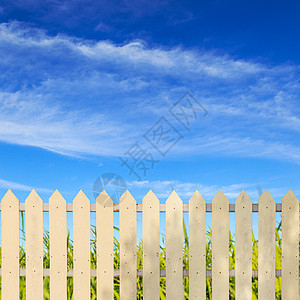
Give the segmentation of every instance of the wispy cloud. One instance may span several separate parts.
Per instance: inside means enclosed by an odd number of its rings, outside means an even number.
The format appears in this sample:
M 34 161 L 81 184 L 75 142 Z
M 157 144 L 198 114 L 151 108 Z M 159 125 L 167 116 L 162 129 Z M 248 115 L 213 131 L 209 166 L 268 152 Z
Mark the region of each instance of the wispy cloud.
M 189 145 L 193 145 L 197 150 L 198 155 L 204 154 L 213 155 L 219 155 L 220 153 L 224 156 L 247 157 L 264 158 L 280 160 L 284 160 L 300 164 L 300 145 L 295 145 L 288 143 L 281 142 L 248 137 L 230 137 L 229 132 L 228 135 L 216 135 L 214 136 L 204 135 L 200 138 L 193 138 L 187 139 L 178 147 L 173 149 L 174 155 L 195 155 L 195 150 Z
M 26 185 L 19 183 L 14 182 L 2 179 L 0 179 L 0 189 L 9 189 L 23 191 L 32 191 L 34 188 L 37 192 L 52 193 L 53 193 L 53 190 L 44 188 L 35 188 L 31 186 Z
M 106 156 L 122 155 L 125 149 L 142 136 L 145 131 L 161 116 L 167 114 L 168 109 L 188 88 L 206 108 L 209 112 L 208 116 L 193 125 L 192 133 L 188 134 L 181 128 L 186 141 L 173 151 L 174 156 L 183 152 L 193 155 L 203 154 L 257 156 L 278 159 L 286 159 L 299 163 L 299 154 L 300 144 L 293 136 L 299 133 L 299 85 L 296 78 L 300 70 L 299 66 L 288 64 L 270 66 L 262 62 L 238 59 L 222 53 L 194 49 L 155 47 L 149 47 L 144 41 L 133 41 L 121 45 L 106 41 L 90 41 L 61 35 L 51 36 L 44 31 L 29 27 L 21 23 L 14 22 L 0 24 L 1 57 L 0 62 L 0 140 L 7 143 L 34 146 L 66 155 L 77 156 L 91 155 Z
M 183 182 L 176 180 L 164 180 L 160 181 L 132 181 L 127 183 L 128 187 L 133 190 L 136 194 L 141 195 L 145 195 L 146 192 L 151 189 L 160 199 L 167 199 L 170 195 L 174 189 L 178 194 L 185 202 L 188 201 L 195 191 L 198 190 L 209 203 L 221 188 L 222 191 L 229 200 L 235 200 L 238 196 L 242 190 L 246 190 L 249 196 L 254 200 L 258 198 L 257 185 L 254 183 L 242 183 L 234 184 L 226 186 L 208 185 L 204 185 L 199 183 L 193 182 Z
M 109 120 L 106 116 L 100 113 L 88 114 L 83 110 L 72 111 L 67 111 L 59 105 L 54 105 L 48 106 L 46 96 L 21 93 L 0 93 L 0 113 L 1 117 L 0 122 L 0 139 L 5 142 L 39 147 L 59 153 L 74 156 L 84 154 L 91 154 L 98 155 L 101 151 L 103 155 L 115 155 L 118 153 L 113 150 L 113 145 L 119 141 L 123 131 L 122 127 Z M 100 152 L 99 149 L 103 143 L 105 144 Z
M 22 73 L 26 71 L 28 76 L 43 80 L 42 76 L 58 75 L 58 72 L 64 71 L 61 76 L 70 75 L 84 68 L 77 76 L 85 72 L 92 71 L 97 72 L 99 69 L 111 74 L 115 73 L 125 77 L 120 71 L 127 72 L 127 78 L 131 76 L 140 77 L 151 74 L 155 80 L 167 75 L 182 78 L 191 79 L 196 75 L 202 75 L 217 79 L 232 79 L 239 80 L 262 71 L 273 72 L 260 63 L 250 62 L 211 52 L 188 50 L 178 47 L 169 49 L 159 48 L 150 48 L 142 41 L 133 41 L 119 46 L 108 41 L 89 41 L 60 35 L 54 37 L 47 35 L 44 31 L 26 27 L 21 23 L 0 23 L 0 40 L 4 46 L 2 50 L 7 54 L 5 61 L 1 61 L 7 66 L 14 58 L 14 64 L 9 67 L 18 69 L 22 65 L 18 72 Z M 26 58 L 31 60 L 31 64 L 23 65 Z M 36 73 L 37 66 L 41 70 Z

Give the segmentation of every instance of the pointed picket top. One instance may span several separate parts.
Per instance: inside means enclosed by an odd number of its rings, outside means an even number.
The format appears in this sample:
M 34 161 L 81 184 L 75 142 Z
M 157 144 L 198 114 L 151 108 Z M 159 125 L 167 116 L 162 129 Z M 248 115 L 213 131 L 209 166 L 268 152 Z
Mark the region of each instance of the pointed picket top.
M 248 195 L 243 189 L 242 191 L 239 195 L 236 200 L 236 205 L 241 204 L 249 204 L 251 203 L 252 205 L 252 201 L 251 199 Z
M 86 205 L 90 204 L 90 200 L 88 198 L 81 189 L 75 197 L 73 201 L 73 204 L 79 204 Z
M 1 201 L 1 203 L 5 204 L 8 203 L 12 203 L 19 204 L 19 200 L 17 198 L 11 190 L 12 189 L 9 189 L 4 196 Z
M 49 199 L 54 198 L 52 199 L 57 198 L 63 198 L 63 197 L 60 192 L 56 189 L 50 197 Z
M 40 197 L 37 192 L 33 189 L 28 196 L 25 201 L 25 204 L 30 204 L 30 203 L 34 204 L 37 203 L 43 203 L 42 199 Z
M 147 193 L 143 199 L 143 204 L 151 203 L 155 202 L 153 203 L 158 202 L 159 204 L 159 200 L 153 192 L 152 190 L 148 190 L 150 191 Z
M 169 204 L 174 204 L 172 203 L 177 204 L 175 203 L 180 204 L 178 203 L 182 204 L 182 201 L 178 194 L 177 194 L 174 189 L 171 194 L 166 201 L 166 205 Z
M 215 196 L 212 201 L 212 203 L 216 205 L 216 204 L 221 203 L 225 203 L 229 205 L 229 201 L 222 191 L 220 189 Z
M 128 203 L 136 203 L 135 199 L 134 198 L 130 192 L 128 191 L 130 190 L 126 190 L 120 198 L 120 202 L 119 200 L 120 204 L 119 202 L 120 205 Z
M 198 190 L 196 190 L 192 196 L 189 201 L 189 204 L 198 205 L 196 204 L 202 205 L 200 204 L 205 204 L 206 202 L 202 195 L 200 194 Z M 196 207 L 197 209 L 197 206 Z
M 291 191 L 293 190 L 289 190 L 283 198 L 282 201 L 282 203 L 291 204 L 291 205 L 294 204 L 298 204 L 299 206 L 299 202 L 297 198 L 293 192 Z
M 113 207 L 113 202 L 112 200 L 105 190 L 103 189 L 101 193 L 100 193 L 96 199 L 96 203 L 101 205 L 105 208 L 108 207 Z
M 275 208 L 275 202 L 269 191 L 266 189 L 263 193 L 259 198 L 259 204 L 262 204 L 263 203 L 267 205 L 274 205 Z M 268 206 L 265 207 L 268 208 Z
M 62 205 L 66 204 L 66 202 L 64 198 L 60 193 L 58 190 L 54 190 L 56 191 L 50 196 L 49 200 L 49 204 L 53 203 L 62 204 Z

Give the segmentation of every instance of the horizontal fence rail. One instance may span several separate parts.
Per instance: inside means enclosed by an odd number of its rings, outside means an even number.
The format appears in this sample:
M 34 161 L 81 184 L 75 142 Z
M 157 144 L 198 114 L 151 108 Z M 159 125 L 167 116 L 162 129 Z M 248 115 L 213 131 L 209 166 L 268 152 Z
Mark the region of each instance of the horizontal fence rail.
M 66 211 L 69 212 L 73 212 L 73 203 L 66 203 Z M 143 204 L 136 204 L 136 212 L 142 213 L 143 211 Z M 259 204 L 252 204 L 252 212 L 259 212 Z M 49 212 L 49 203 L 43 203 L 43 212 Z M 166 211 L 166 205 L 164 204 L 160 204 L 159 207 L 159 211 L 165 213 Z M 280 203 L 276 203 L 276 212 L 282 212 L 282 204 Z M 206 212 L 211 214 L 212 210 L 212 204 L 206 204 Z M 96 212 L 96 203 L 91 203 L 90 206 L 90 212 Z M 113 212 L 119 212 L 119 204 L 113 203 Z M 19 203 L 19 211 L 21 211 L 25 212 L 25 203 Z M 184 204 L 182 205 L 183 209 L 183 212 L 189 212 L 189 204 Z M 235 204 L 229 204 L 229 212 L 235 212 Z M 300 203 L 299 205 L 299 213 L 300 211 Z M 0 212 L 1 210 L 1 203 L 0 205 Z
M 21 277 L 26 277 L 26 269 L 22 268 L 19 268 L 20 272 L 19 273 Z M 43 269 L 43 276 L 46 277 L 50 277 L 50 269 Z M 97 277 L 97 269 L 91 269 L 90 272 L 90 276 L 93 277 Z M 72 278 L 74 274 L 73 269 L 67 269 L 67 276 Z M 281 269 L 275 269 L 275 276 L 277 277 L 281 277 L 282 275 Z M 206 277 L 210 278 L 211 276 L 212 278 L 212 270 L 210 269 L 206 269 Z M 120 269 L 114 269 L 114 277 L 120 277 Z M 137 269 L 137 277 L 143 277 L 143 269 Z M 160 277 L 166 277 L 166 269 L 160 269 Z M 183 277 L 189 277 L 189 270 L 187 269 L 183 269 Z M 235 277 L 235 269 L 230 269 L 229 272 L 229 277 Z M 252 277 L 258 277 L 258 270 L 253 268 L 252 273 Z M 2 271 L 0 268 L 0 276 L 2 276 Z M 300 268 L 299 270 L 299 278 L 300 276 Z
M 281 203 L 276 203 L 267 190 L 260 196 L 257 204 L 253 204 L 248 195 L 243 190 L 234 203 L 230 204 L 225 195 L 220 191 L 216 194 L 211 203 L 207 203 L 197 190 L 187 204 L 183 202 L 174 190 L 165 203 L 161 204 L 155 194 L 151 191 L 144 197 L 142 203 L 137 203 L 128 190 L 120 197 L 118 204 L 114 203 L 106 192 L 102 191 L 93 204 L 81 190 L 71 204 L 67 202 L 57 190 L 51 196 L 48 203 L 44 203 L 37 193 L 33 190 L 24 203 L 20 203 L 10 189 L 2 199 L 0 204 L 1 220 L 1 300 L 18 300 L 20 295 L 20 280 L 26 281 L 26 299 L 43 299 L 44 288 L 44 280 L 49 280 L 50 298 L 66 300 L 70 292 L 67 287 L 70 282 L 68 278 L 72 277 L 73 300 L 91 299 L 91 278 L 97 279 L 94 299 L 114 300 L 115 279 L 119 285 L 118 296 L 123 300 L 132 300 L 138 298 L 137 281 L 141 280 L 144 300 L 161 299 L 162 294 L 169 300 L 183 300 L 183 295 L 190 300 L 206 299 L 208 285 L 211 292 L 211 300 L 222 300 L 234 297 L 238 300 L 252 300 L 253 280 L 258 280 L 258 300 L 274 299 L 279 286 L 275 286 L 275 280 L 281 280 L 280 295 L 282 300 L 299 299 L 299 218 L 300 204 L 291 190 L 284 196 Z M 49 237 L 48 246 L 49 265 L 44 265 L 44 251 L 43 212 L 49 212 Z M 96 224 L 93 266 L 91 262 L 90 212 L 96 212 Z M 70 246 L 67 242 L 67 212 L 73 213 L 73 240 L 71 266 L 70 263 Z M 20 211 L 25 213 L 25 250 L 20 251 L 19 232 Z M 141 245 L 137 246 L 137 213 L 143 213 L 143 237 Z M 229 234 L 229 213 L 235 213 L 235 242 Z M 258 243 L 253 238 L 252 213 L 258 213 Z M 211 239 L 207 241 L 206 224 L 206 213 L 212 213 Z M 116 211 L 119 213 L 119 240 L 115 240 L 113 225 Z M 276 212 L 282 212 L 281 237 L 276 229 Z M 166 226 L 165 247 L 161 249 L 161 225 Z M 183 213 L 189 213 L 189 224 L 188 231 L 184 225 Z M 234 294 L 229 284 L 229 278 L 235 278 Z M 183 289 L 183 283 L 188 276 L 188 292 Z M 230 243 L 235 243 L 234 254 L 229 252 Z M 165 213 L 165 224 L 161 224 L 160 213 Z M 114 261 L 117 254 L 120 267 L 114 267 Z M 119 245 L 119 253 L 115 254 L 114 243 Z M 26 268 L 19 263 L 25 256 Z M 280 255 L 280 265 L 274 259 Z M 183 244 L 188 245 L 185 249 L 185 257 L 183 253 Z M 255 250 L 257 261 L 253 260 Z M 165 261 L 161 266 L 162 256 Z M 165 285 L 161 290 L 162 281 Z M 207 262 L 208 256 L 212 260 Z M 275 268 L 281 265 L 281 269 Z

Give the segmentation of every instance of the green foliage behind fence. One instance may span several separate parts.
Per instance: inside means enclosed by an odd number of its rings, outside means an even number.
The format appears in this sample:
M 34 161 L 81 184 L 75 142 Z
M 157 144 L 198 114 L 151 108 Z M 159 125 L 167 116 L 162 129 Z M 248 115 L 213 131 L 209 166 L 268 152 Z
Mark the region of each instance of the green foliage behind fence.
M 276 229 L 276 269 L 281 269 L 281 221 Z M 189 269 L 189 244 L 188 235 L 184 223 L 183 259 L 183 269 Z M 234 236 L 229 232 L 229 269 L 235 269 L 235 249 Z M 49 252 L 50 248 L 49 241 L 49 234 L 46 230 L 44 234 L 44 268 L 50 268 L 50 256 Z M 92 234 L 91 245 L 91 268 L 96 268 L 96 232 L 94 226 L 91 229 Z M 210 270 L 212 263 L 211 240 L 211 232 L 210 229 L 207 233 L 206 254 L 206 268 Z M 119 242 L 115 237 L 114 242 L 114 269 L 120 269 L 120 246 Z M 253 254 L 252 269 L 258 269 L 258 243 L 253 234 Z M 73 246 L 69 234 L 67 239 L 68 255 L 68 268 L 73 269 Z M 166 250 L 164 244 L 164 238 L 163 236 L 160 254 L 160 265 L 161 269 L 166 269 Z M 142 247 L 142 241 L 139 241 L 137 248 L 137 265 L 138 269 L 142 269 L 143 264 L 142 259 L 143 252 Z M 143 299 L 143 288 L 142 277 L 137 277 L 137 299 Z M 166 278 L 160 278 L 160 295 L 161 299 L 166 299 Z M 20 299 L 25 299 L 26 290 L 25 281 L 25 277 L 20 277 Z M 235 278 L 229 278 L 230 299 L 235 299 Z M 68 287 L 68 299 L 73 299 L 73 281 L 72 277 L 68 277 L 67 283 Z M 253 299 L 257 299 L 258 287 L 258 282 L 257 278 L 253 278 L 252 283 L 252 291 Z M 20 268 L 26 268 L 25 252 L 24 248 L 20 246 Z M 49 299 L 49 277 L 44 277 L 44 299 Z M 91 277 L 91 299 L 96 299 L 96 277 Z M 206 281 L 207 285 L 206 294 L 206 299 L 212 299 L 211 289 L 212 283 L 211 278 L 207 278 Z M 281 278 L 276 278 L 276 299 L 281 299 Z M 184 278 L 183 281 L 185 299 L 189 299 L 189 282 L 188 278 Z M 114 291 L 115 299 L 119 299 L 119 289 L 120 283 L 118 277 L 115 277 L 114 282 L 115 289 Z M 24 238 L 24 232 L 22 228 L 21 230 Z

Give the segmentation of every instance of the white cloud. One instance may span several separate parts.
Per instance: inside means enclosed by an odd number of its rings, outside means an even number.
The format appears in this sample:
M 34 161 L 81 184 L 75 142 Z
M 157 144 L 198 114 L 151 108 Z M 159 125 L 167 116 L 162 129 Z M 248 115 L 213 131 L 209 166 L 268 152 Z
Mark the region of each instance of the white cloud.
M 167 180 L 163 181 L 135 181 L 127 182 L 128 188 L 137 191 L 142 191 L 143 193 L 147 190 L 153 190 L 157 197 L 165 199 L 169 197 L 173 189 L 177 192 L 179 196 L 186 200 L 190 198 L 197 189 L 207 200 L 211 200 L 217 193 L 221 189 L 226 196 L 230 199 L 235 199 L 243 189 L 248 189 L 249 195 L 257 197 L 256 184 L 243 183 L 226 186 L 208 185 L 204 185 L 199 183 L 187 182 L 183 182 L 176 180 Z
M 142 41 L 135 41 L 127 43 L 123 45 L 117 45 L 107 41 L 88 41 L 61 35 L 53 37 L 49 36 L 43 31 L 22 26 L 23 23 L 13 22 L 0 24 L 0 40 L 4 43 L 11 46 L 20 46 L 23 50 L 44 51 L 45 57 L 50 56 L 57 57 L 58 54 L 68 55 L 79 58 L 81 63 L 84 58 L 90 58 L 95 63 L 110 63 L 119 67 L 139 68 L 139 72 L 146 72 L 150 70 L 175 75 L 184 74 L 189 77 L 202 74 L 210 77 L 223 79 L 230 78 L 240 79 L 242 77 L 264 71 L 268 71 L 268 68 L 259 63 L 246 61 L 239 59 L 234 59 L 226 55 L 222 55 L 211 52 L 203 52 L 192 50 L 185 50 L 180 47 L 176 47 L 171 49 L 157 48 L 150 48 Z M 79 62 L 74 61 L 75 65 Z M 52 50 L 52 52 L 47 51 Z
M 35 146 L 59 153 L 74 156 L 83 154 L 100 155 L 117 155 L 118 153 L 114 147 L 115 143 L 120 142 L 124 129 L 101 113 L 90 114 L 87 116 L 85 110 L 79 111 L 66 111 L 58 105 L 49 107 L 41 98 L 30 94 L 18 94 L 0 93 L 0 140 L 8 143 Z
M 238 59 L 219 53 L 193 49 L 153 47 L 148 46 L 142 41 L 135 41 L 120 45 L 107 41 L 90 41 L 60 35 L 53 37 L 40 30 L 30 28 L 21 23 L 14 22 L 0 24 L 0 120 L 0 141 L 8 143 L 33 146 L 71 156 L 97 155 L 102 156 L 120 156 L 135 140 L 142 140 L 142 135 L 160 116 L 168 114 L 168 109 L 188 88 L 209 112 L 207 116 L 192 125 L 192 133 L 188 134 L 183 130 L 185 137 L 180 146 L 171 150 L 174 155 L 185 153 L 193 155 L 205 154 L 265 157 L 275 159 L 286 159 L 300 164 L 299 150 L 300 146 L 294 135 L 299 133 L 300 123 L 298 99 L 299 91 L 299 84 L 292 83 L 299 72 L 299 66 L 287 65 L 269 66 L 260 62 Z
M 180 144 L 180 147 L 175 147 L 172 149 L 175 155 L 195 155 L 195 147 L 197 150 L 197 155 L 205 154 L 214 155 L 220 155 L 220 153 L 224 156 L 246 157 L 267 158 L 269 159 L 284 160 L 300 164 L 300 146 L 298 145 L 288 144 L 283 142 L 269 141 L 261 139 L 248 137 L 244 138 L 235 137 L 231 137 L 224 135 L 217 135 L 213 136 L 205 135 L 200 138 L 185 139 L 185 142 Z
M 133 181 L 127 182 L 127 186 L 134 194 L 140 202 L 147 192 L 151 189 L 160 201 L 165 200 L 169 197 L 173 190 L 180 196 L 184 203 L 187 203 L 190 198 L 197 189 L 202 196 L 203 196 L 207 203 L 210 203 L 219 190 L 221 190 L 231 203 L 235 201 L 243 189 L 247 193 L 254 203 L 257 203 L 261 191 L 259 189 L 257 183 L 239 183 L 227 185 L 210 185 L 193 182 L 185 182 L 177 180 L 161 180 L 159 181 Z M 282 197 L 289 191 L 283 188 L 271 187 L 268 190 L 276 201 L 281 201 Z M 299 194 L 299 190 L 292 191 L 297 195 Z M 270 183 L 266 182 L 264 183 L 268 184 Z
M 53 190 L 42 188 L 35 188 L 31 186 L 26 185 L 14 182 L 2 179 L 0 179 L 0 189 L 7 189 L 25 191 L 32 191 L 34 188 L 37 192 L 52 193 L 53 193 Z

